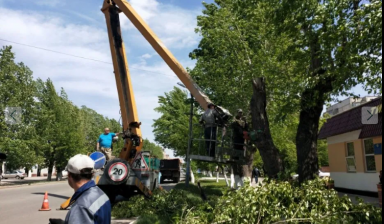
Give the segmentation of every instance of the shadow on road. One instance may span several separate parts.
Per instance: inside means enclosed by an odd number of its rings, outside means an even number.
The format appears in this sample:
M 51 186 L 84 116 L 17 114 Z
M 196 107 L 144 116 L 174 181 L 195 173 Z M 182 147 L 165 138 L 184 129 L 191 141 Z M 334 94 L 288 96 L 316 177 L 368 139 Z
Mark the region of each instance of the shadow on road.
M 11 186 L 27 184 L 32 184 L 37 183 L 48 182 L 45 180 L 10 180 L 4 181 L 4 180 L 0 182 L 0 186 Z
M 168 192 L 172 190 L 177 184 L 173 183 L 174 182 L 169 182 L 166 181 L 160 185 L 162 186 L 164 190 L 168 191 Z
M 68 196 L 64 196 L 55 194 L 48 193 L 49 198 L 50 197 L 53 197 L 67 200 L 70 198 Z M 38 195 L 43 195 L 44 197 L 45 193 L 46 192 L 42 193 L 33 193 L 31 194 Z

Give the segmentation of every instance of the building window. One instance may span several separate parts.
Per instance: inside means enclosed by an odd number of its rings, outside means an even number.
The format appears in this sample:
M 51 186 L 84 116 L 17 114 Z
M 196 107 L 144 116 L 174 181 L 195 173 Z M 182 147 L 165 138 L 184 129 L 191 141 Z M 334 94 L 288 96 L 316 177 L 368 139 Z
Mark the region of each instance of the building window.
M 339 114 L 339 108 L 337 108 L 333 111 L 333 115 L 335 115 Z
M 354 144 L 353 142 L 351 143 L 347 143 L 347 156 L 346 158 L 347 162 L 347 166 L 348 172 L 356 172 L 356 168 L 355 155 L 355 151 Z
M 365 140 L 364 141 L 364 149 L 365 157 L 366 171 L 369 172 L 376 172 L 376 164 L 374 150 L 374 144 L 373 139 L 367 139 Z
M 361 103 L 359 102 L 354 102 L 353 105 L 353 107 L 357 107 L 361 105 Z

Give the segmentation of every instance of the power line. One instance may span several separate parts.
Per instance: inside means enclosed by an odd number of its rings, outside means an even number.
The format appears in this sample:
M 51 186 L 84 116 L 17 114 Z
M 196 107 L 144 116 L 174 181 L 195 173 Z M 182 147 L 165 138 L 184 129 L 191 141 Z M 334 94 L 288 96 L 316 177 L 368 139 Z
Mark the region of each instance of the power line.
M 0 40 L 2 41 L 11 43 L 32 48 L 39 49 L 37 50 L 42 50 L 50 52 L 64 55 L 73 57 L 82 59 L 89 60 L 106 64 L 112 64 L 112 63 L 99 60 L 95 59 L 88 58 L 80 56 L 69 54 L 61 52 L 48 49 L 43 48 L 30 45 L 19 43 L 12 41 L 1 39 Z
M 0 42 L 1 41 L 7 42 L 19 45 L 36 49 L 59 54 L 76 58 L 86 60 L 88 60 L 105 64 L 109 64 L 112 65 L 112 63 L 103 61 L 96 59 L 89 58 L 81 56 L 74 55 L 57 51 L 39 47 L 31 45 L 20 43 L 3 39 L 0 38 Z M 174 76 L 156 72 L 153 72 L 148 70 L 131 67 L 130 69 L 135 70 L 144 71 L 150 73 L 157 74 L 170 77 L 176 77 Z

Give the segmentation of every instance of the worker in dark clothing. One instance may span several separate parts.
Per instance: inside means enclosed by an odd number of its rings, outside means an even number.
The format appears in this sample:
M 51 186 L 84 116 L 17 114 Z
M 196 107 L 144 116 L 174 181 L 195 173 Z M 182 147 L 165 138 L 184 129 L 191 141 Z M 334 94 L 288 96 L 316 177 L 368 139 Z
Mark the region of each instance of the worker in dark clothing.
M 99 188 L 98 188 L 93 180 L 94 166 L 95 162 L 87 156 L 83 155 L 77 155 L 69 160 L 67 167 L 68 173 L 68 182 L 71 188 L 73 188 L 75 192 L 70 201 L 70 206 L 71 208 L 67 214 L 65 221 L 60 219 L 50 219 L 50 224 L 111 224 L 111 204 L 107 195 Z
M 215 105 L 211 103 L 210 103 L 207 110 L 206 111 L 202 116 L 200 120 L 200 123 L 204 125 L 205 129 L 205 133 L 204 134 L 206 142 L 206 146 L 207 154 L 211 157 L 215 157 L 216 153 L 216 149 L 217 131 L 217 126 L 218 128 L 217 121 L 218 115 L 215 109 Z
M 255 181 L 257 185 L 259 182 L 259 178 L 261 175 L 261 174 L 258 168 L 256 167 L 255 167 L 252 173 L 252 177 L 256 180 Z
M 244 150 L 245 141 L 244 134 L 245 131 L 248 131 L 248 125 L 246 119 L 243 115 L 243 110 L 241 109 L 239 109 L 237 115 L 234 119 L 233 124 L 232 122 L 233 136 L 234 149 L 239 150 Z

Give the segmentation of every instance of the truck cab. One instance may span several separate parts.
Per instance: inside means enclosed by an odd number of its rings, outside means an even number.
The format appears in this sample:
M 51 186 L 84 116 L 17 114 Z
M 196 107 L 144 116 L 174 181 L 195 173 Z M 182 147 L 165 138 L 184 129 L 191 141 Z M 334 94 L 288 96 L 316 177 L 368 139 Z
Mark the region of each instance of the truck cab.
M 181 163 L 180 159 L 167 159 L 165 160 L 161 160 L 160 162 L 161 182 L 162 183 L 164 183 L 165 180 L 172 180 L 174 184 L 175 183 L 179 183 L 181 180 L 181 172 L 182 174 L 181 167 Z

